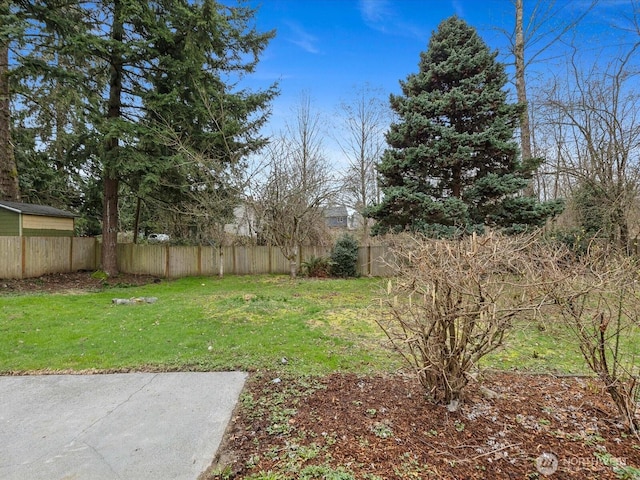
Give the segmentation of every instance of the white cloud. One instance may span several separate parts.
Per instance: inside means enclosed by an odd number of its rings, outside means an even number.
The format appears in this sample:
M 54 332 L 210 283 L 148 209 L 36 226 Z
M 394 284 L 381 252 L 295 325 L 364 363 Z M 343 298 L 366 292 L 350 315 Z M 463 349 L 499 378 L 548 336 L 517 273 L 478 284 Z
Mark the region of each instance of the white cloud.
M 457 16 L 462 18 L 465 16 L 465 12 L 463 7 L 460 1 L 458 0 L 453 0 L 452 2 L 452 6 Z
M 321 53 L 317 46 L 318 38 L 308 32 L 300 25 L 294 22 L 285 22 L 290 29 L 292 36 L 287 40 L 296 45 L 305 51 L 312 54 L 317 54 Z
M 362 17 L 366 24 L 375 28 L 375 25 L 379 25 L 384 23 L 386 19 L 392 15 L 392 12 L 388 0 L 359 0 L 359 7 Z
M 393 3 L 388 0 L 359 0 L 358 5 L 361 17 L 366 25 L 372 29 L 387 34 L 424 39 L 428 34 L 422 26 L 418 26 L 408 21 L 404 20 L 397 10 L 393 8 Z

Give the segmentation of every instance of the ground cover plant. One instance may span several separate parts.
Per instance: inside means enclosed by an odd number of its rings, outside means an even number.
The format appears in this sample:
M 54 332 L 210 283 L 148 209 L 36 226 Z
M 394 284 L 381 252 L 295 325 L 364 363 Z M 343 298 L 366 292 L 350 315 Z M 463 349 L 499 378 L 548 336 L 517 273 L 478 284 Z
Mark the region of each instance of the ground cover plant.
M 191 370 L 248 369 L 251 373 L 217 459 L 202 479 L 264 479 L 543 478 L 547 459 L 556 470 L 549 478 L 638 478 L 640 463 L 640 441 L 628 433 L 597 377 L 565 375 L 588 371 L 569 330 L 551 317 L 517 322 L 501 348 L 480 360 L 487 373 L 475 375 L 468 385 L 465 402 L 456 413 L 429 402 L 414 375 L 396 361 L 371 316 L 387 282 L 379 279 L 319 280 L 269 276 L 183 279 L 171 282 L 124 276 L 102 282 L 82 274 L 18 281 L 0 281 L 0 370 L 5 374 L 38 371 Z M 158 297 L 156 304 L 114 306 L 111 298 Z M 89 348 L 98 336 L 105 336 L 104 342 Z

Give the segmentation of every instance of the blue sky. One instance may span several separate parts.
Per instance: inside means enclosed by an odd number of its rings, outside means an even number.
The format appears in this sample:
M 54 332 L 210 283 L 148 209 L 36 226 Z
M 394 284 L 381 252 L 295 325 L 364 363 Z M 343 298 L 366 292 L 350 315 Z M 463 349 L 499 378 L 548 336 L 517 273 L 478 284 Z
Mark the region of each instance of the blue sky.
M 274 101 L 269 130 L 278 131 L 287 119 L 293 120 L 293 110 L 303 91 L 310 95 L 313 108 L 330 120 L 336 113 L 339 102 L 353 98 L 353 88 L 366 83 L 381 90 L 383 97 L 400 92 L 399 82 L 417 70 L 420 52 L 426 50 L 430 35 L 445 18 L 456 14 L 475 27 L 490 47 L 506 55 L 506 36 L 498 30 L 512 31 L 515 17 L 512 0 L 249 0 L 249 4 L 257 8 L 256 25 L 260 31 L 276 29 L 277 33 L 262 57 L 256 72 L 249 83 L 258 89 L 278 80 L 281 95 Z M 616 46 L 630 38 L 615 26 L 625 23 L 624 17 L 633 13 L 631 0 L 600 0 L 597 6 L 583 19 L 578 30 L 571 32 L 567 40 L 574 38 L 586 58 L 597 57 L 602 46 Z M 585 11 L 590 0 L 556 0 L 556 5 L 562 8 L 562 14 L 554 21 L 561 22 Z M 546 75 L 563 62 L 557 51 L 545 53 L 541 61 L 533 65 L 533 71 Z M 525 6 L 531 8 L 539 0 L 524 0 Z M 331 140 L 327 139 L 327 150 L 331 150 Z M 501 61 L 508 61 L 508 57 L 500 56 Z

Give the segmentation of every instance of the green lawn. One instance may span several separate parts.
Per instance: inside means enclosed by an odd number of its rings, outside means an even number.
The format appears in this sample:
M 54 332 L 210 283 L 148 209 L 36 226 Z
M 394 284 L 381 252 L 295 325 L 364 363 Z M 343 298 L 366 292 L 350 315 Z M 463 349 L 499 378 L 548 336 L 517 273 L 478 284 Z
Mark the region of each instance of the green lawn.
M 393 368 L 393 355 L 378 346 L 382 337 L 370 314 L 369 307 L 380 282 L 372 279 L 317 281 L 304 279 L 292 281 L 284 276 L 230 277 L 223 278 L 191 278 L 134 288 L 108 289 L 98 293 L 0 296 L 0 372 L 35 370 L 138 369 L 148 367 L 159 369 L 229 370 L 290 369 L 300 373 L 323 373 L 336 370 L 367 371 Z M 158 297 L 157 304 L 113 305 L 112 298 Z
M 190 278 L 133 288 L 114 288 L 92 293 L 20 295 L 0 296 L 0 373 L 40 370 L 131 369 L 210 370 L 282 370 L 300 374 L 322 374 L 334 371 L 370 372 L 395 370 L 402 366 L 395 355 L 387 349 L 385 338 L 375 323 L 376 299 L 385 283 L 378 279 L 333 280 L 291 279 L 285 276 L 225 277 Z M 560 328 L 547 326 L 544 330 L 529 324 L 517 326 L 507 339 L 506 347 L 483 361 L 481 366 L 502 369 L 572 373 L 586 372 L 578 350 L 567 333 Z M 111 298 L 158 297 L 157 304 L 114 305 Z

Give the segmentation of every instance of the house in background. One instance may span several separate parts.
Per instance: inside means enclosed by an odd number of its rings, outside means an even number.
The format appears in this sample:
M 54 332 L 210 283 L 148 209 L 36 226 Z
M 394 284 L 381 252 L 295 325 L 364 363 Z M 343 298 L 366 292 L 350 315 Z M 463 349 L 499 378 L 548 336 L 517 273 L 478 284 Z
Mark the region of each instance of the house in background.
M 45 237 L 74 236 L 75 219 L 77 215 L 55 208 L 47 206 L 5 201 L 0 201 L 0 236 L 38 236 Z
M 346 206 L 330 206 L 324 209 L 324 214 L 326 223 L 329 228 L 344 229 L 348 229 L 348 220 L 349 214 Z
M 225 224 L 224 229 L 226 233 L 232 234 L 238 237 L 243 237 L 254 238 L 256 235 L 256 223 L 255 212 L 248 206 L 243 204 L 235 207 L 233 211 L 234 215 L 234 219 L 232 223 Z

